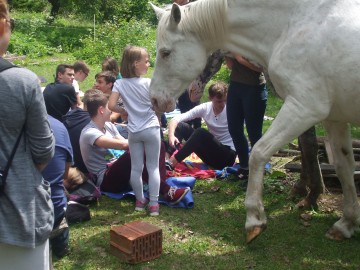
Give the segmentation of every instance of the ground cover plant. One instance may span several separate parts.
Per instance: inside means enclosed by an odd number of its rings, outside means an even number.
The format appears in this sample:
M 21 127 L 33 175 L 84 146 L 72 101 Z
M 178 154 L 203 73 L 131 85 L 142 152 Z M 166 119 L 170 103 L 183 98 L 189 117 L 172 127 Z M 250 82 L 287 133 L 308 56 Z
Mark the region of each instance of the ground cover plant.
M 338 218 L 341 195 L 328 193 L 321 198 L 319 209 L 303 213 L 296 209 L 296 201 L 289 198 L 289 190 L 298 177 L 296 173 L 286 173 L 282 165 L 289 160 L 285 158 L 272 158 L 272 171 L 265 177 L 264 202 L 269 221 L 267 230 L 250 245 L 245 245 L 245 210 L 244 206 L 245 190 L 235 178 L 221 180 L 213 179 L 197 180 L 193 193 L 195 205 L 194 209 L 173 209 L 166 206 L 161 207 L 160 217 L 150 217 L 145 214 L 134 212 L 134 199 L 115 200 L 104 196 L 96 203 L 90 206 L 92 219 L 87 222 L 71 225 L 70 254 L 61 260 L 54 258 L 54 269 L 63 269 L 91 270 L 100 269 L 195 269 L 199 268 L 210 269 L 359 269 L 360 263 L 358 252 L 360 237 L 358 233 L 351 239 L 341 242 L 332 241 L 325 238 L 325 232 Z M 79 86 L 84 90 L 90 89 L 94 82 L 94 76 L 100 69 L 100 65 L 104 52 L 117 53 L 116 57 L 119 59 L 123 43 L 127 43 L 125 39 L 115 46 L 106 47 L 116 29 L 107 32 L 107 26 L 103 24 L 104 36 L 109 41 L 95 44 L 91 40 L 91 33 L 84 38 L 87 42 L 81 43 L 82 49 L 77 50 L 70 39 L 63 41 L 72 51 L 57 50 L 48 40 L 48 34 L 39 35 L 39 39 L 27 39 L 26 31 L 19 32 L 19 36 L 14 39 L 25 44 L 34 41 L 32 49 L 36 51 L 35 46 L 46 46 L 40 55 L 25 52 L 27 58 L 16 62 L 52 82 L 56 65 L 60 63 L 73 63 L 77 59 L 83 59 L 91 64 L 90 76 Z M 121 262 L 109 253 L 109 227 L 140 219 L 158 226 L 163 229 L 163 252 L 160 258 L 133 266 Z M 144 39 L 128 34 L 139 45 L 154 49 L 153 29 L 146 29 Z M 270 93 L 266 116 L 275 117 L 282 102 L 274 95 Z M 227 71 L 224 67 L 213 80 L 226 80 L 228 75 Z M 123 27 L 129 34 L 134 28 L 139 33 L 143 23 Z M 358 128 L 353 127 L 354 138 L 360 138 Z M 317 125 L 318 136 L 323 134 L 322 125 Z M 270 125 L 272 121 L 264 121 L 264 132 Z M 36 37 L 38 26 L 29 32 Z M 85 54 L 81 54 L 81 50 L 87 50 L 90 58 Z M 64 33 L 58 32 L 56 35 L 66 38 Z M 207 95 L 203 95 L 202 102 L 207 101 Z M 63 26 L 68 24 L 68 20 L 64 20 Z M 13 53 L 23 53 L 9 50 Z M 91 59 L 92 54 L 97 57 Z M 147 76 L 151 77 L 151 70 Z

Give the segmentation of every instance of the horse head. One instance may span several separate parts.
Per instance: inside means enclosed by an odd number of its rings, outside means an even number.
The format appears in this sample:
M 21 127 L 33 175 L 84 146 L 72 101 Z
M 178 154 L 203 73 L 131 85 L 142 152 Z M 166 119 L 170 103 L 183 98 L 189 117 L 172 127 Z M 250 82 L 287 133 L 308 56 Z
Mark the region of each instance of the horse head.
M 167 10 L 159 8 L 151 4 L 159 20 L 157 31 L 156 56 L 155 68 L 150 87 L 150 92 L 151 100 L 155 110 L 168 112 L 174 110 L 176 99 L 187 89 L 190 84 L 203 69 L 206 63 L 207 57 L 207 53 L 204 47 L 191 32 L 185 31 L 182 26 L 185 13 L 190 11 L 191 5 L 181 7 L 177 4 L 173 4 L 171 10 Z

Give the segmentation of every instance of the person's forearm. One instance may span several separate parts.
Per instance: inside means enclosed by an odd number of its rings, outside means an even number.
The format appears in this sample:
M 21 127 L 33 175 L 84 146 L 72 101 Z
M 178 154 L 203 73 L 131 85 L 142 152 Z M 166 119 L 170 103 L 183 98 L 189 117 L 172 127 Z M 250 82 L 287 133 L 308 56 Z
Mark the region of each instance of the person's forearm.
M 174 139 L 175 130 L 178 124 L 178 122 L 174 119 L 172 119 L 169 124 L 168 127 L 168 131 L 169 141 L 173 141 Z
M 261 72 L 263 71 L 262 67 L 254 65 L 255 64 L 250 63 L 247 59 L 242 56 L 238 54 L 234 54 L 234 58 L 241 64 L 247 67 L 252 70 L 257 72 Z
M 124 113 L 124 109 L 123 106 L 120 106 L 118 101 L 119 101 L 120 96 L 119 93 L 115 92 L 112 92 L 109 98 L 108 106 L 111 111 L 119 113 Z
M 104 136 L 100 136 L 94 143 L 95 145 L 102 148 L 111 149 L 123 150 L 127 150 L 129 149 L 128 144 L 128 140 L 121 137 L 121 138 L 117 136 L 116 138 L 112 138 Z

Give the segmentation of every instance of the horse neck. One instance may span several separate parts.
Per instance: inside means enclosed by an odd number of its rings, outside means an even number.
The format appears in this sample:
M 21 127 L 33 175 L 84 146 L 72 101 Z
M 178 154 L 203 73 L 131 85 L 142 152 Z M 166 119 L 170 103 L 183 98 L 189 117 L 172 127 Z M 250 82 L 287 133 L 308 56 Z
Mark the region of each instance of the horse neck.
M 298 0 L 250 0 L 228 0 L 228 11 L 227 15 L 229 28 L 227 38 L 224 43 L 222 49 L 238 53 L 256 62 L 265 67 L 267 67 L 268 62 L 276 42 L 287 27 L 291 19 L 291 15 L 295 12 L 298 5 Z
M 227 32 L 227 21 L 226 17 L 227 7 L 227 0 L 203 0 L 201 1 L 197 1 L 192 3 L 188 8 L 184 8 L 182 15 L 184 17 L 180 23 L 180 27 L 184 33 L 191 34 L 195 33 L 199 40 L 204 42 L 204 45 L 209 48 L 216 48 L 221 46 L 222 42 L 226 36 Z

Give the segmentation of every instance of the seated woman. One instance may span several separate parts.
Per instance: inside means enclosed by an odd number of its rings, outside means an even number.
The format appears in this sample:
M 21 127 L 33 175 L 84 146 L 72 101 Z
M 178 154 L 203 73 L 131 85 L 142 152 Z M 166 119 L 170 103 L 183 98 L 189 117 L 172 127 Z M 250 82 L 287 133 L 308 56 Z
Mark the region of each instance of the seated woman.
M 232 139 L 229 133 L 226 112 L 227 86 L 224 82 L 216 82 L 208 88 L 210 102 L 204 103 L 197 106 L 185 113 L 176 116 L 169 122 L 169 143 L 171 147 L 176 147 L 184 138 L 186 142 L 180 150 L 167 161 L 170 166 L 174 168 L 178 162 L 180 162 L 194 152 L 201 158 L 203 162 L 215 169 L 222 169 L 227 166 L 231 166 L 235 163 L 236 154 Z M 185 122 L 200 116 L 206 123 L 208 130 L 201 128 L 195 130 Z

